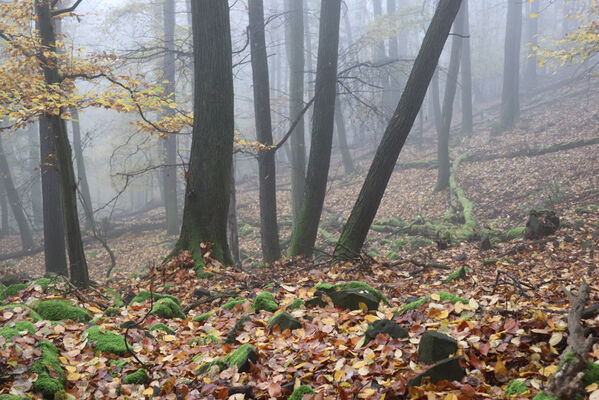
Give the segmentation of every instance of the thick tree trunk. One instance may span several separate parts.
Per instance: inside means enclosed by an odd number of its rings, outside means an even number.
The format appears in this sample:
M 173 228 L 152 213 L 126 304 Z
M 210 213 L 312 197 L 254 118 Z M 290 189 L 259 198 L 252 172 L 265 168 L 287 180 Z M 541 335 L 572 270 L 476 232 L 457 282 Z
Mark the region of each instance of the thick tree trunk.
M 505 44 L 503 79 L 503 86 L 499 129 L 494 132 L 497 134 L 514 127 L 519 118 L 520 111 L 519 96 L 520 47 L 521 37 L 522 13 L 522 0 L 508 0 L 508 5 Z
M 81 133 L 79 115 L 77 108 L 70 108 L 69 111 L 72 117 L 73 141 L 73 148 L 75 155 L 75 159 L 77 167 L 77 182 L 83 208 L 86 218 L 86 224 L 90 229 L 94 224 L 93 205 L 91 200 L 91 196 L 86 171 L 81 140 Z
M 289 46 L 288 58 L 289 62 L 289 121 L 294 121 L 304 108 L 304 40 L 303 1 L 285 0 L 285 5 L 289 18 L 289 22 L 286 27 Z M 301 118 L 290 138 L 291 148 L 291 181 L 292 213 L 293 227 L 297 225 L 304 198 L 306 165 L 305 155 L 306 151 L 304 135 L 304 119 Z
M 29 142 L 29 155 L 30 163 L 29 168 L 32 174 L 31 185 L 31 203 L 33 218 L 33 224 L 36 229 L 43 226 L 43 212 L 41 188 L 41 181 L 39 155 L 39 130 L 36 123 L 32 123 L 28 128 Z
M 88 270 L 82 242 L 77 208 L 76 193 L 77 188 L 72 160 L 72 154 L 65 123 L 60 114 L 48 114 L 44 116 L 47 120 L 50 134 L 55 136 L 57 166 L 59 170 L 62 201 L 67 240 L 67 247 L 69 256 L 71 281 L 78 286 L 84 288 L 89 285 Z M 36 0 L 36 12 L 38 19 L 38 27 L 42 46 L 49 50 L 49 55 L 45 53 L 45 57 L 53 58 L 56 51 L 56 40 L 51 11 L 51 0 Z M 53 60 L 42 64 L 46 84 L 55 84 L 61 82 L 58 67 Z
M 326 190 L 330 161 L 334 122 L 338 49 L 340 14 L 340 0 L 322 0 L 319 30 L 319 39 L 312 133 L 309 161 L 306 182 L 305 196 L 300 217 L 295 227 L 290 246 L 289 253 L 293 256 L 299 255 L 308 256 L 312 255 Z
M 0 135 L 0 179 L 1 181 L 14 217 L 18 226 L 21 239 L 22 249 L 25 250 L 33 247 L 34 243 L 33 242 L 32 232 L 22 207 L 22 203 L 13 181 L 10 171 L 9 166 L 3 146 L 2 141 L 2 135 Z
M 344 117 L 340 99 L 338 95 L 335 100 L 335 125 L 337 133 L 339 148 L 341 153 L 344 170 L 345 174 L 348 175 L 353 174 L 356 170 L 354 166 L 347 142 L 347 135 Z
M 184 250 L 190 250 L 198 268 L 203 265 L 201 243 L 213 243 L 212 255 L 225 264 L 232 265 L 233 261 L 227 242 L 227 219 L 229 206 L 234 124 L 232 65 L 232 53 L 228 2 L 221 0 L 192 1 L 192 13 L 195 87 L 194 94 L 194 120 L 192 142 L 183 216 L 183 222 L 179 239 L 172 254 L 175 255 Z
M 451 125 L 453 114 L 453 107 L 457 86 L 458 77 L 460 66 L 461 49 L 463 39 L 457 35 L 453 37 L 447 78 L 442 110 L 442 118 L 441 129 L 438 133 L 438 173 L 435 191 L 443 190 L 449 186 L 450 169 L 449 146 L 449 138 Z M 455 20 L 454 27 L 454 32 L 463 32 L 464 19 L 464 9 L 462 6 Z
M 273 144 L 270 107 L 268 67 L 264 31 L 264 13 L 262 0 L 249 0 L 248 4 L 249 12 L 249 21 L 254 100 L 254 107 L 257 141 L 265 146 L 269 146 Z M 270 264 L 280 258 L 280 251 L 277 221 L 276 197 L 275 151 L 261 151 L 258 155 L 259 177 L 259 189 L 261 232 L 261 244 L 264 263 Z
M 471 59 L 471 47 L 469 21 L 469 15 L 468 0 L 463 0 L 463 3 L 460 12 L 464 14 L 463 27 L 461 33 L 463 37 L 461 65 L 460 67 L 461 71 L 462 123 L 462 132 L 467 135 L 471 134 L 473 130 L 472 88 Z
M 168 236 L 178 234 L 179 226 L 177 208 L 177 170 L 176 166 L 177 160 L 177 142 L 176 135 L 170 135 L 164 139 L 164 154 L 165 166 L 163 169 L 163 183 L 164 201 Z M 165 93 L 170 99 L 175 100 L 175 72 L 176 66 L 174 48 L 176 18 L 175 0 L 164 0 L 163 7 L 163 20 L 165 55 L 163 62 L 163 73 Z M 173 116 L 175 111 L 169 108 L 165 112 L 167 116 Z
M 537 65 L 538 61 L 534 49 L 538 44 L 538 17 L 530 17 L 531 14 L 539 14 L 539 1 L 535 1 L 527 5 L 529 11 L 527 21 L 527 40 L 529 56 L 526 61 L 524 85 L 526 89 L 531 90 L 535 88 L 537 84 Z
M 358 256 L 370 227 L 375 216 L 400 152 L 411 129 L 424 99 L 428 85 L 432 77 L 452 25 L 462 0 L 444 0 L 438 5 L 434 16 L 430 24 L 398 105 L 379 146 L 357 200 L 342 233 L 341 237 L 335 250 L 335 255 L 340 259 L 352 258 Z

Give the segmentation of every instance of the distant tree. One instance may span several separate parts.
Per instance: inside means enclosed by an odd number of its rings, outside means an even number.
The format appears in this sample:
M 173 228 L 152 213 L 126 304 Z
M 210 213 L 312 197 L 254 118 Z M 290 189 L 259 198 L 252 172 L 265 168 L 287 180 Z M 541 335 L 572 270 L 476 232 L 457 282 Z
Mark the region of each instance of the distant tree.
M 338 139 L 339 147 L 340 152 L 342 157 L 342 161 L 344 168 L 345 175 L 349 175 L 357 171 L 356 170 L 349 149 L 347 141 L 347 135 L 345 123 L 345 118 L 343 114 L 343 110 L 339 96 L 337 96 L 335 102 L 335 125 Z
M 28 126 L 29 158 L 29 168 L 31 175 L 31 207 L 34 227 L 37 228 L 43 226 L 43 212 L 41 188 L 40 161 L 39 152 L 39 129 L 35 123 Z
M 538 48 L 538 24 L 539 0 L 527 4 L 528 15 L 526 27 L 527 34 L 526 39 L 529 54 L 526 62 L 524 76 L 524 85 L 529 91 L 537 86 L 537 76 L 538 60 L 536 55 L 536 51 Z
M 377 211 L 387 185 L 396 164 L 399 154 L 412 127 L 424 99 L 428 85 L 432 77 L 450 30 L 452 24 L 460 7 L 461 0 L 444 0 L 438 4 L 437 8 L 427 31 L 398 105 L 380 143 L 357 200 L 347 222 L 344 227 L 339 241 L 335 249 L 335 254 L 338 259 L 348 259 L 358 256 Z
M 463 0 L 463 3 L 460 12 L 464 14 L 463 21 L 463 27 L 461 34 L 463 38 L 462 45 L 462 54 L 460 68 L 461 72 L 462 122 L 462 133 L 469 135 L 473 132 L 473 116 L 472 93 L 471 51 L 470 29 L 468 0 Z
M 212 255 L 225 264 L 232 265 L 233 262 L 227 241 L 227 218 L 229 205 L 234 128 L 232 53 L 228 2 L 221 0 L 191 1 L 194 55 L 194 115 L 192 140 L 181 232 L 172 255 L 184 250 L 189 250 L 198 267 L 203 264 L 201 243 L 213 243 Z
M 431 81 L 429 90 L 430 94 L 431 114 L 433 115 L 435 127 L 437 132 L 441 131 L 442 127 L 441 108 L 440 99 L 439 78 L 438 67 L 434 71 L 433 77 Z
M 77 180 L 76 180 L 81 199 L 82 206 L 85 214 L 87 227 L 94 225 L 94 219 L 93 208 L 87 175 L 85 165 L 81 136 L 80 117 L 77 108 L 70 108 L 69 111 L 72 117 L 73 147 L 77 169 Z
M 272 131 L 268 66 L 267 59 L 264 29 L 264 13 L 262 0 L 249 0 L 248 4 L 251 51 L 251 60 L 253 80 L 255 122 L 257 141 L 266 146 L 273 145 Z M 261 245 L 264 262 L 269 264 L 280 258 L 279 236 L 277 223 L 276 192 L 275 151 L 258 151 L 260 216 L 261 224 Z
M 319 39 L 312 132 L 309 163 L 306 180 L 305 196 L 300 215 L 294 230 L 289 250 L 291 256 L 301 255 L 306 256 L 312 255 L 325 196 L 330 162 L 334 124 L 335 104 L 337 81 L 337 67 L 339 36 L 340 10 L 341 0 L 322 0 L 319 29 Z
M 7 201 L 6 196 L 4 192 L 3 185 L 0 185 L 0 210 L 1 214 L 0 233 L 0 238 L 6 237 L 9 233 L 9 214 Z
M 520 112 L 519 87 L 520 59 L 520 50 L 522 19 L 522 6 L 523 2 L 520 0 L 507 0 L 508 4 L 505 42 L 502 99 L 499 127 L 493 133 L 498 134 L 514 127 L 519 118 Z

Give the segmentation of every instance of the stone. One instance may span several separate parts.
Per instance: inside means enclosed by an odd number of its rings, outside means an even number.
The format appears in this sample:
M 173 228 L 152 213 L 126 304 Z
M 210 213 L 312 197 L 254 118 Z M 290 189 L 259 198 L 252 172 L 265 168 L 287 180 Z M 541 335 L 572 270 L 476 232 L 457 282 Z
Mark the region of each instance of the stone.
M 271 331 L 275 326 L 279 326 L 281 332 L 287 329 L 292 331 L 302 327 L 302 325 L 297 319 L 287 312 L 282 312 L 272 317 L 268 326 Z
M 238 372 L 249 372 L 250 364 L 258 361 L 259 357 L 254 347 L 250 344 L 244 344 L 236 350 L 225 357 L 224 362 L 228 363 L 230 367 L 237 366 Z
M 529 214 L 529 218 L 526 225 L 525 237 L 528 239 L 536 239 L 550 235 L 556 232 L 560 225 L 560 219 L 553 210 L 543 210 L 539 211 L 533 210 Z
M 326 307 L 327 305 L 327 303 L 319 296 L 317 296 L 313 298 L 306 301 L 305 304 L 306 308 L 317 307 Z
M 395 339 L 406 338 L 408 337 L 408 330 L 395 322 L 391 320 L 383 319 L 372 322 L 368 327 L 365 333 L 366 341 L 365 339 L 365 344 L 369 343 L 371 340 L 375 339 L 378 334 L 387 334 L 391 337 Z
M 418 361 L 427 364 L 431 364 L 443 359 L 453 354 L 457 351 L 457 341 L 451 337 L 435 331 L 427 331 L 421 337 L 418 350 Z
M 367 290 L 362 288 L 355 288 L 351 289 L 346 289 L 330 292 L 327 293 L 335 306 L 345 309 L 356 310 L 365 308 L 369 311 L 378 309 L 379 301 L 376 297 Z
M 70 320 L 82 322 L 90 321 L 91 315 L 85 310 L 72 304 L 69 300 L 52 299 L 48 300 L 42 301 L 35 305 L 35 309 L 40 316 L 44 319 L 51 321 Z
M 441 361 L 411 379 L 408 383 L 407 387 L 408 389 L 413 386 L 419 386 L 422 384 L 422 380 L 426 377 L 430 378 L 429 383 L 436 383 L 442 380 L 453 381 L 461 381 L 462 378 L 466 376 L 466 372 L 460 364 L 460 357 L 452 357 Z

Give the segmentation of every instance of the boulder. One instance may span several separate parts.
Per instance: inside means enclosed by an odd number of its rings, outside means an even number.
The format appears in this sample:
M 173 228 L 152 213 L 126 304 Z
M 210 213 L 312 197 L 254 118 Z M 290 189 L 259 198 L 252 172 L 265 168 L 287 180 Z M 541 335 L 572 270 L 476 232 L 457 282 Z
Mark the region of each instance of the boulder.
M 368 290 L 360 288 L 355 288 L 353 289 L 345 289 L 327 293 L 335 306 L 345 309 L 354 310 L 362 309 L 364 308 L 368 310 L 377 310 L 379 305 L 379 300 L 372 294 Z
M 365 344 L 369 343 L 371 340 L 375 339 L 378 334 L 387 334 L 391 337 L 395 339 L 404 338 L 408 338 L 408 330 L 395 322 L 391 320 L 383 319 L 372 322 L 368 327 L 365 333 Z
M 229 354 L 225 357 L 224 362 L 228 363 L 230 367 L 237 366 L 239 372 L 249 372 L 250 364 L 257 362 L 259 358 L 258 354 L 255 349 L 251 344 L 244 344 L 235 351 Z
M 418 353 L 418 361 L 427 364 L 431 364 L 443 359 L 453 354 L 457 351 L 457 341 L 451 337 L 435 331 L 427 331 L 422 336 L 419 344 Z
M 412 386 L 421 386 L 423 378 L 428 377 L 430 383 L 435 383 L 442 380 L 453 381 L 461 381 L 462 378 L 466 376 L 466 372 L 460 364 L 460 357 L 451 357 L 453 358 L 448 358 L 439 362 L 425 371 L 415 376 L 409 381 L 407 386 L 408 390 Z
M 525 237 L 528 239 L 536 239 L 550 235 L 556 232 L 560 225 L 560 220 L 553 210 L 540 210 L 542 211 L 531 210 L 529 214 L 529 218 L 526 225 Z
M 275 326 L 279 326 L 281 331 L 288 329 L 292 331 L 302 327 L 301 323 L 297 319 L 287 312 L 282 312 L 274 316 L 270 321 L 269 326 L 269 330 L 272 330 Z

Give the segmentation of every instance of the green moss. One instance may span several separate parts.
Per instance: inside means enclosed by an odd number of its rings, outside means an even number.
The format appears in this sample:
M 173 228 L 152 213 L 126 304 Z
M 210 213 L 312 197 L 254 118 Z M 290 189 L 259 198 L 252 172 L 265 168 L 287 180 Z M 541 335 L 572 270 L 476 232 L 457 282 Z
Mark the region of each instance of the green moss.
M 469 272 L 467 267 L 463 266 L 453 272 L 449 275 L 443 281 L 443 283 L 449 283 L 455 280 L 462 279 L 466 279 L 467 277 L 468 272 Z
M 398 227 L 402 226 L 402 224 L 398 219 L 394 218 L 383 218 L 375 221 L 375 224 L 380 225 L 387 225 L 391 226 Z
M 6 297 L 6 289 L 8 289 L 4 285 L 0 283 L 0 301 L 4 300 Z
M 469 301 L 465 299 L 444 291 L 440 291 L 435 293 L 440 297 L 441 302 L 449 301 L 453 304 L 460 302 L 468 305 Z M 412 302 L 406 304 L 401 308 L 397 314 L 403 314 L 404 312 L 418 308 L 426 303 L 430 300 L 430 295 L 421 298 Z
M 239 235 L 241 236 L 245 236 L 253 232 L 254 228 L 251 225 L 247 224 L 243 224 L 239 229 Z
M 146 291 L 142 291 L 131 300 L 130 304 L 139 303 L 144 303 L 152 298 L 156 301 L 161 299 L 168 298 L 180 305 L 179 299 L 175 296 L 164 294 Z
M 121 315 L 121 310 L 120 310 L 117 308 L 108 308 L 104 311 L 104 315 L 109 317 L 112 316 L 117 316 Z
M 526 382 L 517 380 L 511 380 L 506 387 L 505 391 L 505 395 L 508 396 L 512 396 L 514 395 L 523 393 L 527 391 L 528 389 Z
M 375 297 L 380 301 L 384 302 L 385 304 L 389 304 L 382 293 L 378 290 L 365 283 L 357 281 L 348 282 L 333 284 L 322 283 L 315 286 L 316 289 L 324 291 L 336 290 L 353 289 L 363 289 L 367 291 Z
M 189 345 L 192 346 L 197 343 L 197 344 L 204 345 L 211 343 L 219 343 L 219 339 L 215 336 L 210 334 L 204 337 L 195 337 L 190 340 Z
M 458 302 L 460 302 L 464 304 L 468 304 L 469 302 L 468 300 L 457 296 L 451 293 L 443 291 L 440 291 L 436 293 L 440 296 L 440 301 L 443 302 L 448 301 L 454 304 Z
M 409 244 L 412 251 L 414 251 L 422 247 L 432 245 L 434 242 L 422 236 L 413 236 L 409 238 Z
M 0 400 L 29 400 L 29 398 L 27 397 L 13 395 L 7 394 L 4 394 L 0 395 Z
M 186 317 L 181 307 L 178 303 L 174 301 L 170 298 L 162 298 L 155 303 L 151 311 L 154 314 L 164 318 L 172 319 L 176 317 L 181 319 L 185 319 Z
M 249 352 L 255 352 L 255 348 L 251 344 L 247 343 L 241 346 L 236 350 L 225 357 L 224 361 L 230 365 L 228 366 L 235 366 L 240 367 L 247 360 Z
M 315 394 L 314 390 L 310 387 L 306 385 L 302 385 L 293 391 L 293 392 L 288 398 L 288 400 L 301 400 L 304 395 L 309 394 Z
M 487 259 L 483 261 L 483 265 L 492 265 L 496 264 L 498 260 L 494 258 L 490 258 L 492 259 Z
M 150 328 L 150 332 L 151 331 L 159 330 L 172 335 L 176 334 L 175 330 L 174 330 L 165 324 L 163 323 L 157 323 Z
M 212 361 L 201 365 L 200 366 L 196 372 L 198 373 L 196 374 L 202 374 L 210 370 L 215 366 L 217 366 L 219 370 L 219 371 L 223 371 L 227 366 L 227 365 L 223 360 L 219 359 L 216 359 Z
M 3 336 L 8 342 L 12 342 L 12 338 L 16 336 L 23 336 L 27 334 L 31 335 L 35 335 L 35 327 L 31 322 L 27 321 L 18 321 L 13 325 L 9 324 L 5 324 L 0 330 L 0 336 Z
M 533 399 L 534 400 L 558 400 L 556 397 L 552 396 L 549 395 L 543 392 L 539 392 Z
M 93 326 L 84 331 L 87 335 L 88 342 L 93 343 L 93 351 L 100 352 L 110 353 L 122 356 L 128 353 L 124 337 L 120 335 L 104 329 L 103 327 L 97 326 Z
M 525 233 L 526 228 L 527 227 L 523 226 L 522 227 L 518 227 L 507 231 L 504 235 L 505 240 L 511 240 L 519 238 L 523 238 Z
M 263 291 L 257 295 L 253 302 L 253 306 L 256 312 L 263 310 L 270 312 L 274 312 L 278 310 L 278 305 L 274 299 L 273 294 L 267 291 Z
M 35 284 L 39 285 L 43 290 L 46 290 L 49 285 L 53 282 L 53 280 L 49 278 L 40 278 L 35 281 Z
M 211 315 L 210 311 L 201 315 L 193 317 L 192 320 L 194 322 L 203 322 L 209 319 Z
M 397 253 L 393 251 L 390 251 L 386 253 L 386 255 L 387 259 L 392 260 L 396 260 L 401 258 L 398 253 Z
M 288 305 L 286 309 L 289 310 L 293 310 L 305 307 L 305 305 L 302 299 L 298 298 L 296 298 Z
M 404 312 L 418 308 L 423 305 L 429 300 L 426 296 L 415 301 L 405 304 L 400 311 L 400 313 L 404 313 Z
M 50 321 L 69 320 L 82 322 L 89 321 L 91 318 L 90 314 L 85 310 L 73 305 L 69 300 L 46 300 L 40 302 L 35 305 L 36 310 L 42 318 Z
M 27 288 L 27 284 L 21 283 L 17 284 L 14 284 L 7 287 L 5 291 L 5 295 L 6 297 L 15 296 L 19 293 L 18 292 L 26 288 Z
M 584 376 L 583 380 L 586 387 L 587 386 L 593 383 L 595 383 L 599 384 L 599 363 L 595 363 L 588 361 L 587 367 L 584 372 Z
M 108 365 L 114 365 L 120 368 L 122 368 L 130 363 L 126 360 L 119 360 L 111 359 L 113 360 L 108 360 Z
M 231 298 L 221 307 L 224 309 L 232 310 L 236 305 L 245 303 L 246 301 L 246 299 L 238 297 L 233 297 L 235 298 Z
M 21 308 L 26 310 L 30 310 L 28 316 L 34 321 L 32 322 L 37 322 L 42 320 L 42 317 L 35 311 L 29 307 L 23 304 L 19 303 L 8 303 L 10 304 L 2 305 L 0 307 L 0 311 L 2 311 L 6 309 L 8 309 L 12 310 L 16 308 Z
M 143 369 L 138 369 L 138 370 L 132 373 L 127 375 L 123 380 L 124 385 L 125 384 L 144 384 L 148 382 L 149 378 L 145 370 Z
M 319 227 L 318 231 L 320 234 L 328 244 L 332 245 L 336 245 L 338 241 L 338 239 L 336 238 L 330 233 L 324 229 L 320 228 Z
M 112 289 L 107 289 L 106 292 L 112 299 L 113 303 L 115 307 L 123 307 L 125 304 L 122 298 L 118 292 L 116 290 Z
M 42 393 L 45 399 L 53 399 L 56 392 L 64 389 L 66 382 L 66 377 L 58 359 L 59 355 L 58 349 L 50 342 L 46 340 L 39 341 L 39 348 L 42 354 L 40 358 L 35 361 L 32 366 L 30 372 L 39 375 L 33 386 L 34 391 Z

